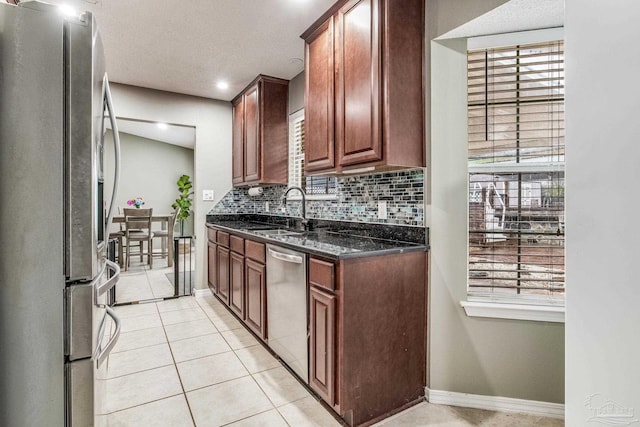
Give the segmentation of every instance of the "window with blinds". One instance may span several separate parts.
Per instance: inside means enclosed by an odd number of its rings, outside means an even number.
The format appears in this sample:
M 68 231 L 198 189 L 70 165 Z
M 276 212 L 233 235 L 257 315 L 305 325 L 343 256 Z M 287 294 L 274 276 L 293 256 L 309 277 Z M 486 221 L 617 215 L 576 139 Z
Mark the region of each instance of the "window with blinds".
M 318 196 L 336 194 L 337 189 L 336 178 L 332 177 L 320 177 L 316 176 L 304 178 L 304 141 L 305 143 L 304 111 L 300 110 L 290 116 L 289 123 L 289 177 L 288 182 L 289 186 L 297 186 L 303 188 L 306 194 Z M 298 197 L 295 193 L 293 196 Z
M 565 211 L 564 132 L 564 54 L 562 41 L 468 51 L 468 159 L 469 181 L 469 234 L 468 279 L 469 294 L 473 296 L 509 299 L 513 297 L 554 302 L 563 300 L 565 287 L 564 246 Z
M 304 167 L 304 111 L 300 111 L 290 116 L 289 127 L 289 160 L 288 181 L 289 187 L 294 186 L 303 187 L 302 182 Z

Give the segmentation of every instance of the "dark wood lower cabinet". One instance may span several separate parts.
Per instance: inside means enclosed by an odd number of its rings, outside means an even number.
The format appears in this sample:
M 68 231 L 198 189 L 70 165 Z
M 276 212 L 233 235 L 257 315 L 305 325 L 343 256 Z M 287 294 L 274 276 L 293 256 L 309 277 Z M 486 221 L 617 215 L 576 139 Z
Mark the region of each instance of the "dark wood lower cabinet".
M 312 255 L 308 256 L 309 387 L 321 398 L 350 426 L 370 425 L 423 400 L 426 386 L 427 306 L 427 255 L 424 251 L 399 254 L 351 258 L 338 260 Z M 268 331 L 266 280 L 268 272 L 265 265 L 265 244 L 218 230 L 215 243 L 209 238 L 208 251 L 208 283 L 218 298 L 253 332 L 267 343 Z
M 335 329 L 335 305 L 336 297 L 311 285 L 309 292 L 309 317 L 310 340 L 309 369 L 309 386 L 330 405 L 334 405 L 335 349 L 334 345 Z
M 229 306 L 240 318 L 244 318 L 244 255 L 232 251 L 230 255 L 230 285 Z
M 340 260 L 320 259 L 314 256 L 309 257 L 309 309 L 310 349 L 309 386 L 351 426 L 368 425 L 416 403 L 424 398 L 426 379 L 426 288 L 427 257 L 425 251 L 402 254 L 354 258 Z
M 268 333 L 266 309 L 266 271 L 265 244 L 208 227 L 208 284 L 214 294 L 228 306 L 257 336 L 266 342 Z
M 227 304 L 229 303 L 229 293 L 230 283 L 229 272 L 230 250 L 219 245 L 218 244 L 217 250 L 216 263 L 217 267 L 216 269 L 218 282 L 217 285 L 218 294 L 219 298 Z
M 218 294 L 217 288 L 216 265 L 217 245 L 209 240 L 208 245 L 208 251 L 207 255 L 208 265 L 208 272 L 207 276 L 208 286 L 214 294 Z
M 267 339 L 266 318 L 266 266 L 248 258 L 245 261 L 245 278 L 246 288 L 245 297 L 246 301 L 245 310 L 245 323 L 259 336 L 265 340 Z

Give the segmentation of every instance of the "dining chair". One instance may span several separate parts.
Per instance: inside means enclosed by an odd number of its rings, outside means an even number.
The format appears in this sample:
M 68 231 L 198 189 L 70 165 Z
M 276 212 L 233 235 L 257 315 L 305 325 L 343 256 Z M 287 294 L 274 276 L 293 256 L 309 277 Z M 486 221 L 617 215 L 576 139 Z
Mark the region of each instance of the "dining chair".
M 127 241 L 126 248 L 126 261 L 125 272 L 130 267 L 131 247 L 134 242 L 138 242 L 139 247 L 138 252 L 132 255 L 139 254 L 141 263 L 143 260 L 143 256 L 147 254 L 148 263 L 153 269 L 153 232 L 151 229 L 153 208 L 144 209 L 130 208 L 124 208 L 123 211 L 125 219 L 125 237 Z M 144 251 L 144 242 L 147 241 L 147 252 Z
M 171 217 L 168 222 L 166 230 L 158 230 L 154 231 L 154 237 L 158 237 L 162 239 L 166 239 L 166 246 L 162 246 L 163 250 L 158 253 L 162 258 L 167 257 L 167 266 L 171 267 L 173 263 L 173 235 L 177 221 L 177 217 L 179 212 L 179 208 L 175 209 Z
M 123 223 L 118 223 L 118 230 L 109 232 L 109 240 L 114 239 L 117 243 L 117 260 L 120 267 L 124 267 L 124 244 L 123 239 L 125 235 L 125 229 Z M 122 215 L 122 208 L 118 206 L 118 214 Z

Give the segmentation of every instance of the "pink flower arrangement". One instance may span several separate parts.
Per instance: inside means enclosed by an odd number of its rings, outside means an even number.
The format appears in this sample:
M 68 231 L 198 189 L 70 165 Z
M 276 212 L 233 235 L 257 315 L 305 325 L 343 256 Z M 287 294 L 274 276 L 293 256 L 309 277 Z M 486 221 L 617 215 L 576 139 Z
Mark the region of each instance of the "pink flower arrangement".
M 135 198 L 127 201 L 127 205 L 131 206 L 135 206 L 136 208 L 140 208 L 141 206 L 145 204 L 145 203 L 142 197 L 139 196 Z

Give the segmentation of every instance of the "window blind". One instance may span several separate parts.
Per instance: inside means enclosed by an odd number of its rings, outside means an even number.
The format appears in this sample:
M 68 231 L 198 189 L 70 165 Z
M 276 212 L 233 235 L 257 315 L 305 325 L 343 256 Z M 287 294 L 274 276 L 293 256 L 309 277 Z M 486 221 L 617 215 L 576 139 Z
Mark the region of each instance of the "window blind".
M 564 228 L 565 224 L 564 189 L 564 62 L 563 41 L 551 42 L 468 51 L 468 154 L 469 176 L 469 238 L 468 283 L 470 295 L 500 297 L 563 298 L 565 286 L 564 269 Z
M 305 123 L 303 111 L 290 115 L 289 138 L 289 177 L 288 182 L 289 186 L 297 186 L 303 188 L 307 195 L 323 195 L 336 194 L 337 190 L 336 177 L 326 177 L 320 176 L 304 177 L 304 153 L 305 131 Z
M 291 116 L 289 130 L 289 159 L 288 182 L 290 187 L 295 186 L 302 187 L 302 181 L 304 166 L 304 122 L 305 124 L 304 115 Z

